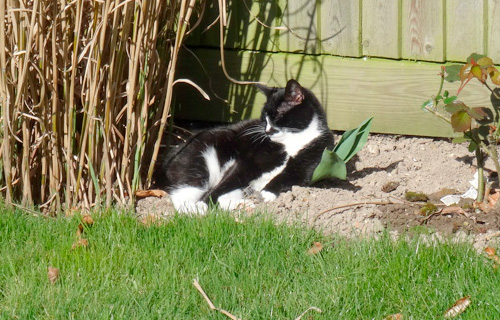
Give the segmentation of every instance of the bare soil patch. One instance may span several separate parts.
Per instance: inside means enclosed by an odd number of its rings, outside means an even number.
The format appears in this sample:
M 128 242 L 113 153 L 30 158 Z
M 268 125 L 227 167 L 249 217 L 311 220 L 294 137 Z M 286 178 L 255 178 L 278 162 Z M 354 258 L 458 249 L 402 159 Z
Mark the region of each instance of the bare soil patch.
M 468 151 L 466 144 L 452 144 L 449 139 L 440 139 L 372 134 L 365 147 L 348 164 L 348 181 L 323 181 L 312 187 L 295 187 L 290 191 L 282 194 L 272 203 L 260 203 L 258 198 L 254 198 L 258 207 L 264 208 L 279 222 L 296 223 L 317 229 L 328 234 L 336 233 L 349 237 L 376 235 L 386 229 L 396 236 L 402 233 L 409 234 L 416 232 L 422 235 L 422 231 L 431 238 L 441 239 L 450 238 L 474 242 L 478 249 L 488 245 L 496 245 L 500 228 L 500 213 L 494 210 L 487 213 L 465 206 L 464 213 L 457 210 L 443 214 L 439 210 L 433 215 L 422 214 L 420 209 L 426 202 L 409 202 L 404 199 L 407 191 L 424 193 L 440 209 L 445 206 L 438 200 L 445 194 L 463 194 L 471 187 L 470 183 L 476 171 L 474 155 Z M 146 198 L 138 202 L 137 210 L 140 215 L 155 213 L 163 214 L 172 209 L 168 199 Z M 493 168 L 492 163 L 487 162 L 487 168 Z

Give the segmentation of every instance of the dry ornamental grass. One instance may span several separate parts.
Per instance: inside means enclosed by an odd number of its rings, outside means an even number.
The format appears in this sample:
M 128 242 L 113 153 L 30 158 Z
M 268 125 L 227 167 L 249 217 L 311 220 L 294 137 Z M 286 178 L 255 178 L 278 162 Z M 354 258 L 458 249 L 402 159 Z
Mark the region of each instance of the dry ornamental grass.
M 0 0 L 0 73 L 1 133 L 0 189 L 7 202 L 21 201 L 24 206 L 38 205 L 51 213 L 76 206 L 86 208 L 104 204 L 109 207 L 112 202 L 127 203 L 135 191 L 151 184 L 152 169 L 158 156 L 160 141 L 168 119 L 175 79 L 175 66 L 181 45 L 186 36 L 198 23 L 204 7 L 204 1 L 188 0 L 147 1 L 111 0 L 90 1 L 86 0 Z

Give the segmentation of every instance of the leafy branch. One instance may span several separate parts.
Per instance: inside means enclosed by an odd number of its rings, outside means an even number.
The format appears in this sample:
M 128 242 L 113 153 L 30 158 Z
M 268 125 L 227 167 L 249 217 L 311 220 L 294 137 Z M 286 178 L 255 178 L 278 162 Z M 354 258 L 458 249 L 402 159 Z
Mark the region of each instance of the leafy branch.
M 481 202 L 484 198 L 485 183 L 484 174 L 484 162 L 487 156 L 493 160 L 496 172 L 500 172 L 500 167 L 497 146 L 500 136 L 500 89 L 491 87 L 488 80 L 495 85 L 500 85 L 500 72 L 495 66 L 491 58 L 474 53 L 467 59 L 467 63 L 463 65 L 455 65 L 443 66 L 440 73 L 441 80 L 439 89 L 436 95 L 423 103 L 422 109 L 429 112 L 450 124 L 453 130 L 463 135 L 452 140 L 456 143 L 469 143 L 468 150 L 475 153 L 479 174 L 477 202 Z M 478 79 L 490 92 L 492 104 L 492 108 L 482 107 L 470 107 L 458 99 L 458 95 L 472 79 Z M 462 81 L 457 94 L 452 96 L 447 90 L 443 91 L 445 79 L 447 82 Z M 447 111 L 445 115 L 441 110 Z

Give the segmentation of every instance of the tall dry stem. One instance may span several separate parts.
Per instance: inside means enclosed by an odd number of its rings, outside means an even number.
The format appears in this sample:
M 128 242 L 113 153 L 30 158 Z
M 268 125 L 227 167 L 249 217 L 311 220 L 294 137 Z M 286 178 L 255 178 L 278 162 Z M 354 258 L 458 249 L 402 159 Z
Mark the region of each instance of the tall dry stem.
M 51 213 L 76 207 L 89 208 L 103 205 L 110 206 L 116 201 L 122 204 L 130 204 L 135 191 L 150 182 L 151 176 L 144 173 L 151 172 L 158 156 L 160 143 L 170 111 L 177 58 L 186 34 L 191 25 L 196 25 L 204 6 L 204 0 L 146 0 L 142 1 L 122 0 L 91 1 L 87 0 L 0 0 L 0 100 L 1 106 L 0 190 L 8 203 L 15 201 L 27 206 L 36 205 Z M 154 146 L 154 151 L 146 152 L 146 146 Z

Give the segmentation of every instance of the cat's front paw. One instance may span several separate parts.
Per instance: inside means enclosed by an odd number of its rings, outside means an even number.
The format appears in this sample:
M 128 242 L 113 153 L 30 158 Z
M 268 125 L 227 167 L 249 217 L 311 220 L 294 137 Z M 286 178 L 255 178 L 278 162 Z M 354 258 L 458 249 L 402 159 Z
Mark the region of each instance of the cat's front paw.
M 277 196 L 277 195 L 271 192 L 263 190 L 263 191 L 260 192 L 262 197 L 264 201 L 264 202 L 268 202 L 276 200 Z
M 208 209 L 208 205 L 203 202 L 199 201 L 197 202 L 186 202 L 176 207 L 177 212 L 181 214 L 195 214 L 204 215 L 207 213 Z

